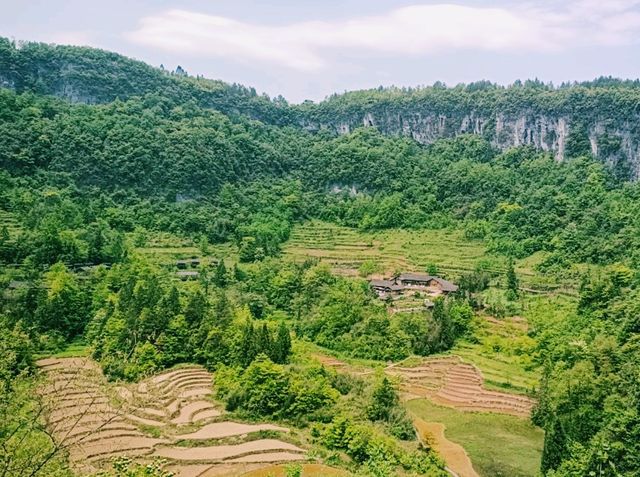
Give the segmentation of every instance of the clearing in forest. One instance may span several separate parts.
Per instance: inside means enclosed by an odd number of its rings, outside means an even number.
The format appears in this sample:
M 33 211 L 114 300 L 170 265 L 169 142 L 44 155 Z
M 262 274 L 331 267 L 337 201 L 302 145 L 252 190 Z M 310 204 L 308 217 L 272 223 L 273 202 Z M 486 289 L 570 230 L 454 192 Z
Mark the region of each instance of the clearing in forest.
M 69 452 L 71 464 L 80 475 L 86 475 L 108 465 L 114 456 L 136 457 L 143 461 L 158 457 L 167 459 L 167 468 L 180 477 L 236 476 L 246 472 L 279 463 L 304 462 L 309 460 L 304 449 L 297 445 L 277 438 L 260 438 L 258 433 L 266 431 L 283 436 L 289 435 L 289 429 L 269 424 L 247 424 L 225 420 L 223 413 L 212 399 L 213 376 L 202 367 L 188 366 L 173 369 L 133 385 L 113 385 L 107 382 L 99 366 L 89 358 L 50 358 L 37 362 L 46 377 L 41 393 L 46 404 L 46 423 L 60 447 Z
M 445 435 L 445 428 L 444 424 L 440 423 L 427 422 L 419 418 L 414 418 L 413 422 L 421 442 L 434 448 L 443 459 L 450 470 L 459 477 L 480 477 L 474 469 L 470 459 L 463 447 L 458 444 L 448 440 Z
M 439 406 L 425 399 L 417 399 L 406 402 L 407 409 L 415 416 L 424 420 L 443 424 L 446 439 L 462 446 L 470 458 L 474 469 L 481 477 L 507 476 L 512 477 L 533 477 L 538 474 L 544 436 L 544 432 L 528 420 L 512 416 L 481 412 L 463 412 L 449 407 Z
M 465 239 L 461 231 L 447 230 L 392 230 L 377 232 L 363 232 L 359 230 L 318 221 L 312 221 L 293 228 L 289 241 L 284 246 L 284 253 L 296 260 L 302 260 L 310 257 L 319 259 L 330 264 L 336 272 L 347 275 L 357 276 L 359 267 L 365 262 L 372 261 L 378 268 L 378 273 L 388 275 L 397 270 L 423 270 L 427 264 L 436 264 L 441 272 L 455 276 L 461 272 L 473 270 L 478 262 L 483 259 L 490 259 L 482 242 Z M 501 260 L 491 259 L 496 262 L 493 266 L 502 271 Z
M 375 277 L 391 276 L 395 271 L 415 271 L 424 272 L 427 266 L 435 265 L 442 276 L 454 280 L 462 274 L 473 271 L 478 267 L 501 276 L 506 272 L 506 258 L 490 254 L 483 240 L 465 238 L 463 230 L 453 228 L 424 230 L 393 229 L 369 232 L 320 221 L 315 220 L 294 226 L 288 241 L 284 244 L 283 251 L 286 256 L 296 261 L 315 258 L 330 265 L 335 273 L 358 277 L 361 265 L 366 264 L 375 271 L 366 274 Z M 527 259 L 518 261 L 516 267 L 521 287 L 531 291 L 547 292 L 555 290 L 571 292 L 572 288 L 564 289 L 569 284 L 560 282 L 555 278 L 534 272 L 535 267 L 544 257 L 538 254 Z

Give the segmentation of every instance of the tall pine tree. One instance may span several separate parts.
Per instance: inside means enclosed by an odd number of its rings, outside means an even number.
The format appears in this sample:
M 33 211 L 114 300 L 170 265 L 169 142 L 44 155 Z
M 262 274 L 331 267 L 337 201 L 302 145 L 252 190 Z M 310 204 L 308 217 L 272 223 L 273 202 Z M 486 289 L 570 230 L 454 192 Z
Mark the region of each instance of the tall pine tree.
M 263 353 L 268 356 L 273 360 L 275 360 L 274 354 L 274 350 L 273 341 L 270 332 L 266 323 L 263 323 L 262 327 L 257 337 L 257 353 Z
M 214 275 L 213 280 L 216 286 L 221 287 L 225 287 L 228 282 L 227 270 L 225 265 L 224 260 L 221 259 L 218 264 L 215 271 Z
M 292 348 L 290 332 L 284 321 L 280 323 L 278 328 L 277 335 L 274 346 L 273 359 L 276 363 L 283 364 L 287 363 Z
M 506 274 L 507 284 L 507 298 L 511 300 L 517 299 L 519 292 L 519 282 L 515 271 L 514 262 L 512 258 L 509 261 L 507 270 Z

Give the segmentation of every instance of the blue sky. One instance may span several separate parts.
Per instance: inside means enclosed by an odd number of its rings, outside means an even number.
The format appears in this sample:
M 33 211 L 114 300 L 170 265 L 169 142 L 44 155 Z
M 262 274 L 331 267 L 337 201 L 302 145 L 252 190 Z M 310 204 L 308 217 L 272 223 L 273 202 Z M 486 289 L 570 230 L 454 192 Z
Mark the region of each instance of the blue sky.
M 640 0 L 488 1 L 468 0 L 452 1 L 324 0 L 320 1 L 292 0 L 259 1 L 255 0 L 112 0 L 108 2 L 85 0 L 1 0 L 0 35 L 25 40 L 97 46 L 154 64 L 174 68 L 179 64 L 190 73 L 245 84 L 272 95 L 281 94 L 291 101 L 319 100 L 331 93 L 382 85 L 413 86 L 442 81 L 450 85 L 484 79 L 507 84 L 517 79 L 538 78 L 545 81 L 585 80 L 604 75 L 635 79 L 640 76 Z

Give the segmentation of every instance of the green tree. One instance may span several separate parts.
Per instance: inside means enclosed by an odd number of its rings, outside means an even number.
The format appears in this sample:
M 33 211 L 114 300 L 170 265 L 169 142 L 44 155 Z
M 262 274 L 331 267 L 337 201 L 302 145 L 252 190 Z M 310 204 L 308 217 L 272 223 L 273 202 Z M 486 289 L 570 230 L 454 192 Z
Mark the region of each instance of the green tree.
M 517 299 L 519 295 L 519 281 L 516 274 L 515 269 L 514 262 L 512 258 L 511 258 L 508 263 L 506 272 L 507 290 L 508 299 L 513 300 Z
M 161 335 L 158 340 L 158 345 L 161 351 L 162 362 L 164 366 L 171 366 L 175 364 L 188 361 L 191 355 L 189 343 L 191 333 L 185 316 L 180 314 L 175 316 L 170 320 L 166 329 Z
M 224 260 L 221 259 L 216 267 L 213 279 L 214 284 L 219 287 L 225 287 L 228 282 L 227 270 L 225 265 Z
M 274 354 L 274 350 L 273 341 L 269 330 L 266 322 L 263 322 L 262 326 L 260 330 L 257 334 L 256 341 L 257 341 L 256 346 L 258 353 L 262 353 L 272 358 Z
M 4 224 L 0 230 L 0 245 L 4 244 L 9 242 L 10 238 L 10 234 L 7 226 L 5 225 Z
M 238 355 L 237 358 L 238 363 L 243 367 L 248 367 L 258 354 L 258 351 L 256 346 L 257 342 L 253 321 L 248 317 L 242 330 L 242 331 Z
M 239 258 L 241 262 L 252 262 L 256 260 L 257 248 L 258 248 L 255 237 L 243 237 L 240 243 L 239 250 Z
M 292 347 L 290 332 L 284 321 L 281 321 L 278 327 L 276 338 L 274 345 L 273 359 L 276 363 L 285 364 L 288 362 Z
M 373 390 L 366 412 L 369 419 L 373 421 L 385 421 L 389 420 L 392 409 L 398 404 L 398 398 L 396 390 L 390 380 L 384 375 L 382 379 L 378 378 Z
M 195 290 L 188 298 L 184 313 L 187 323 L 191 326 L 197 326 L 204 320 L 207 315 L 209 303 L 204 295 L 200 290 Z
M 243 407 L 250 413 L 257 416 L 262 416 L 279 415 L 286 411 L 286 404 L 289 399 L 289 379 L 284 369 L 281 365 L 274 364 L 267 356 L 261 354 L 256 357 L 243 374 L 242 378 L 243 388 L 246 393 L 246 401 Z

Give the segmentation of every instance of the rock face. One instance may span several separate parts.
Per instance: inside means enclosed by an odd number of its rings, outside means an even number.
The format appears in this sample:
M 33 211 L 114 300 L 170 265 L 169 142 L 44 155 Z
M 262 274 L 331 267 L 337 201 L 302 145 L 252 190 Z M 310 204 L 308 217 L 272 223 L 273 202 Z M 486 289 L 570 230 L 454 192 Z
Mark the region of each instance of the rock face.
M 640 179 L 640 115 L 636 113 L 634 120 L 623 121 L 617 118 L 597 117 L 587 121 L 570 113 L 543 113 L 525 109 L 513 112 L 484 113 L 473 109 L 455 113 L 442 113 L 422 107 L 386 108 L 375 105 L 370 109 L 356 113 L 331 115 L 323 114 L 334 119 L 327 121 L 313 119 L 313 115 L 308 115 L 300 124 L 306 129 L 312 131 L 327 129 L 339 134 L 346 134 L 359 127 L 375 127 L 381 132 L 388 135 L 409 137 L 423 144 L 429 144 L 439 139 L 453 137 L 464 134 L 473 134 L 482 136 L 494 146 L 503 151 L 513 147 L 528 145 L 552 154 L 559 162 L 567 158 L 567 146 L 570 141 L 582 141 L 585 146 L 583 152 L 590 152 L 608 165 L 619 168 L 632 180 Z

